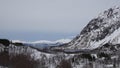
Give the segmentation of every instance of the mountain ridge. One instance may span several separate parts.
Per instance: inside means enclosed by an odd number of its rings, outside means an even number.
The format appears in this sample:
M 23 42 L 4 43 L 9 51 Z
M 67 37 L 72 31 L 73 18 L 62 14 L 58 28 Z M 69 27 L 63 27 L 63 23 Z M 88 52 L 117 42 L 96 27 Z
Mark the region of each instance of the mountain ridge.
M 107 10 L 106 10 L 98 15 L 97 17 L 92 19 L 83 29 L 80 33 L 80 34 L 75 37 L 72 41 L 68 43 L 67 47 L 64 48 L 64 45 L 63 48 L 64 49 L 94 49 L 107 43 L 114 44 L 118 44 L 120 41 L 119 42 L 120 38 L 119 40 L 120 36 L 120 6 L 117 6 L 110 8 Z
M 41 43 L 50 43 L 51 44 L 60 42 L 61 43 L 67 43 L 71 41 L 71 39 L 59 39 L 54 41 L 44 40 L 40 40 L 32 42 L 28 42 L 19 40 L 12 40 L 12 42 L 17 43 L 15 42 L 24 43 L 34 43 L 32 44 Z

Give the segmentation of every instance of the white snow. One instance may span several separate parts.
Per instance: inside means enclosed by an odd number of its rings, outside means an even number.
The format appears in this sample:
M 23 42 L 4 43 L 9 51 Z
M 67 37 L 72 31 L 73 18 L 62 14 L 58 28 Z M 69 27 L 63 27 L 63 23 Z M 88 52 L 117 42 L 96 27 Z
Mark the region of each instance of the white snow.
M 28 42 L 19 40 L 12 40 L 13 43 L 17 42 L 24 43 L 34 43 L 32 44 L 39 43 L 46 43 L 50 44 L 59 43 L 67 43 L 71 41 L 71 39 L 61 39 L 54 41 L 42 40 L 32 42 Z
M 12 40 L 13 43 L 18 43 L 16 42 L 23 43 L 27 43 L 25 41 L 17 40 Z
M 71 39 L 62 39 L 54 41 L 57 43 L 58 42 L 63 43 L 67 43 L 71 41 Z
M 29 42 L 32 43 L 47 43 L 52 44 L 56 42 L 45 40 L 38 40 L 40 41 Z
M 120 27 L 119 29 L 114 31 L 114 33 L 112 33 L 109 37 L 108 35 L 105 39 L 98 41 L 100 42 L 96 42 L 92 44 L 90 49 L 94 49 L 98 47 L 107 43 L 109 43 L 113 44 L 113 40 L 119 38 L 120 38 L 119 34 L 120 36 Z M 119 43 L 118 39 L 116 42 L 117 43 Z M 119 37 L 118 38 L 118 36 L 119 36 Z M 114 44 L 115 44 L 115 43 L 114 42 Z

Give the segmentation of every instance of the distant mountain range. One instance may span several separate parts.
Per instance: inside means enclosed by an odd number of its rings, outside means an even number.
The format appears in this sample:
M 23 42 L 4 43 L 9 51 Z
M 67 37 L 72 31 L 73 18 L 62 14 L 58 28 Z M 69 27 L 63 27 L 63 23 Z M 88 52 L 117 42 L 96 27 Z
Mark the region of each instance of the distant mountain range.
M 56 46 L 61 45 L 65 43 L 67 43 L 71 41 L 71 39 L 58 39 L 60 40 L 53 41 L 43 40 L 31 42 L 27 42 L 18 40 L 12 40 L 13 43 L 23 43 L 24 45 L 31 46 L 38 48 L 43 48 L 52 46 Z

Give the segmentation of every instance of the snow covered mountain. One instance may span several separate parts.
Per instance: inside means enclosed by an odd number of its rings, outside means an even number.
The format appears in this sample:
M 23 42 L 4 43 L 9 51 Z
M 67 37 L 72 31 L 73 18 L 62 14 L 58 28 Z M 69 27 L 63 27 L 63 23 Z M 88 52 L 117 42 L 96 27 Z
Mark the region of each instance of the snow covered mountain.
M 91 20 L 86 27 L 82 30 L 80 34 L 75 37 L 67 46 L 66 48 L 63 47 L 63 49 L 90 49 L 94 49 L 103 45 L 107 43 L 112 44 L 119 44 L 120 42 L 120 6 L 118 7 L 119 6 L 115 7 L 117 6 L 114 7 L 109 9 L 104 11 L 105 12 L 100 13 L 97 17 Z
M 57 46 L 62 44 L 67 43 L 71 41 L 71 39 L 58 39 L 60 40 L 53 41 L 43 40 L 31 42 L 27 42 L 18 40 L 12 40 L 13 43 L 18 43 L 16 42 L 20 43 L 24 43 L 22 44 L 29 46 L 33 46 L 37 48 L 44 48 L 50 46 Z
M 10 64 L 6 63 L 6 64 L 11 68 L 17 68 L 20 66 L 26 66 L 22 64 L 23 63 L 25 62 L 25 64 L 31 67 L 23 67 L 21 68 L 120 68 L 120 7 L 114 7 L 107 10 L 102 13 L 97 17 L 91 20 L 86 27 L 82 30 L 80 34 L 75 37 L 72 41 L 68 39 L 64 39 L 55 41 L 48 41 L 44 40 L 32 42 L 27 42 L 16 40 L 12 40 L 12 42 L 9 41 L 9 45 L 7 46 L 3 43 L 8 41 L 4 40 L 1 42 L 0 43 L 0 60 L 4 59 L 4 57 L 7 56 L 8 59 L 9 57 L 8 61 L 10 61 Z M 43 47 L 47 45 L 47 46 L 51 46 L 50 48 L 46 49 L 40 49 L 33 46 L 38 46 L 36 45 Z M 0 66 L 4 66 L 6 65 L 2 65 L 6 62 L 0 62 Z M 63 44 L 60 46 L 55 46 L 58 44 Z M 32 67 L 30 66 L 35 64 L 35 67 Z M 31 62 L 27 64 L 25 61 Z M 7 55 L 4 56 L 4 54 L 8 54 Z M 19 43 L 23 43 L 23 44 L 19 44 Z M 25 46 L 27 45 L 28 43 L 28 46 Z M 57 48 L 59 49 L 54 49 Z M 23 45 L 24 43 L 25 45 Z M 16 43 L 18 44 L 15 44 Z M 21 58 L 23 59 L 20 59 Z M 37 62 L 34 62 L 35 61 Z M 20 64 L 22 65 L 19 65 Z

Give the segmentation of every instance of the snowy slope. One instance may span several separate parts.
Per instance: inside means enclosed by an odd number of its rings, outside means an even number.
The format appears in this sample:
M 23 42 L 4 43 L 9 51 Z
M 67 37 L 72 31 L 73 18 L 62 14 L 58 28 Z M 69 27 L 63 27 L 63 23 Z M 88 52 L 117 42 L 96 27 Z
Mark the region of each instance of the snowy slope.
M 97 17 L 91 20 L 86 27 L 82 30 L 80 34 L 73 39 L 67 46 L 68 47 L 62 49 L 94 49 L 105 44 L 106 43 L 115 44 L 119 44 L 120 42 L 120 7 L 116 7 L 116 6 L 114 7 L 109 9 L 104 11 L 105 12 L 100 13 Z
M 68 58 L 72 58 L 74 55 L 75 54 L 70 54 L 60 53 L 56 54 L 58 53 L 54 54 L 48 53 L 36 50 L 37 49 L 32 48 L 27 46 L 28 47 L 23 46 L 25 47 L 20 46 L 16 46 L 12 44 L 9 46 L 9 54 L 11 57 L 18 54 L 30 54 L 31 57 L 34 57 L 34 59 L 39 61 L 40 62 L 45 63 L 43 64 L 39 64 L 39 66 L 41 66 L 37 68 L 56 68 L 63 59 L 68 60 L 70 59 Z M 43 66 L 45 67 L 40 67 L 42 66 Z

